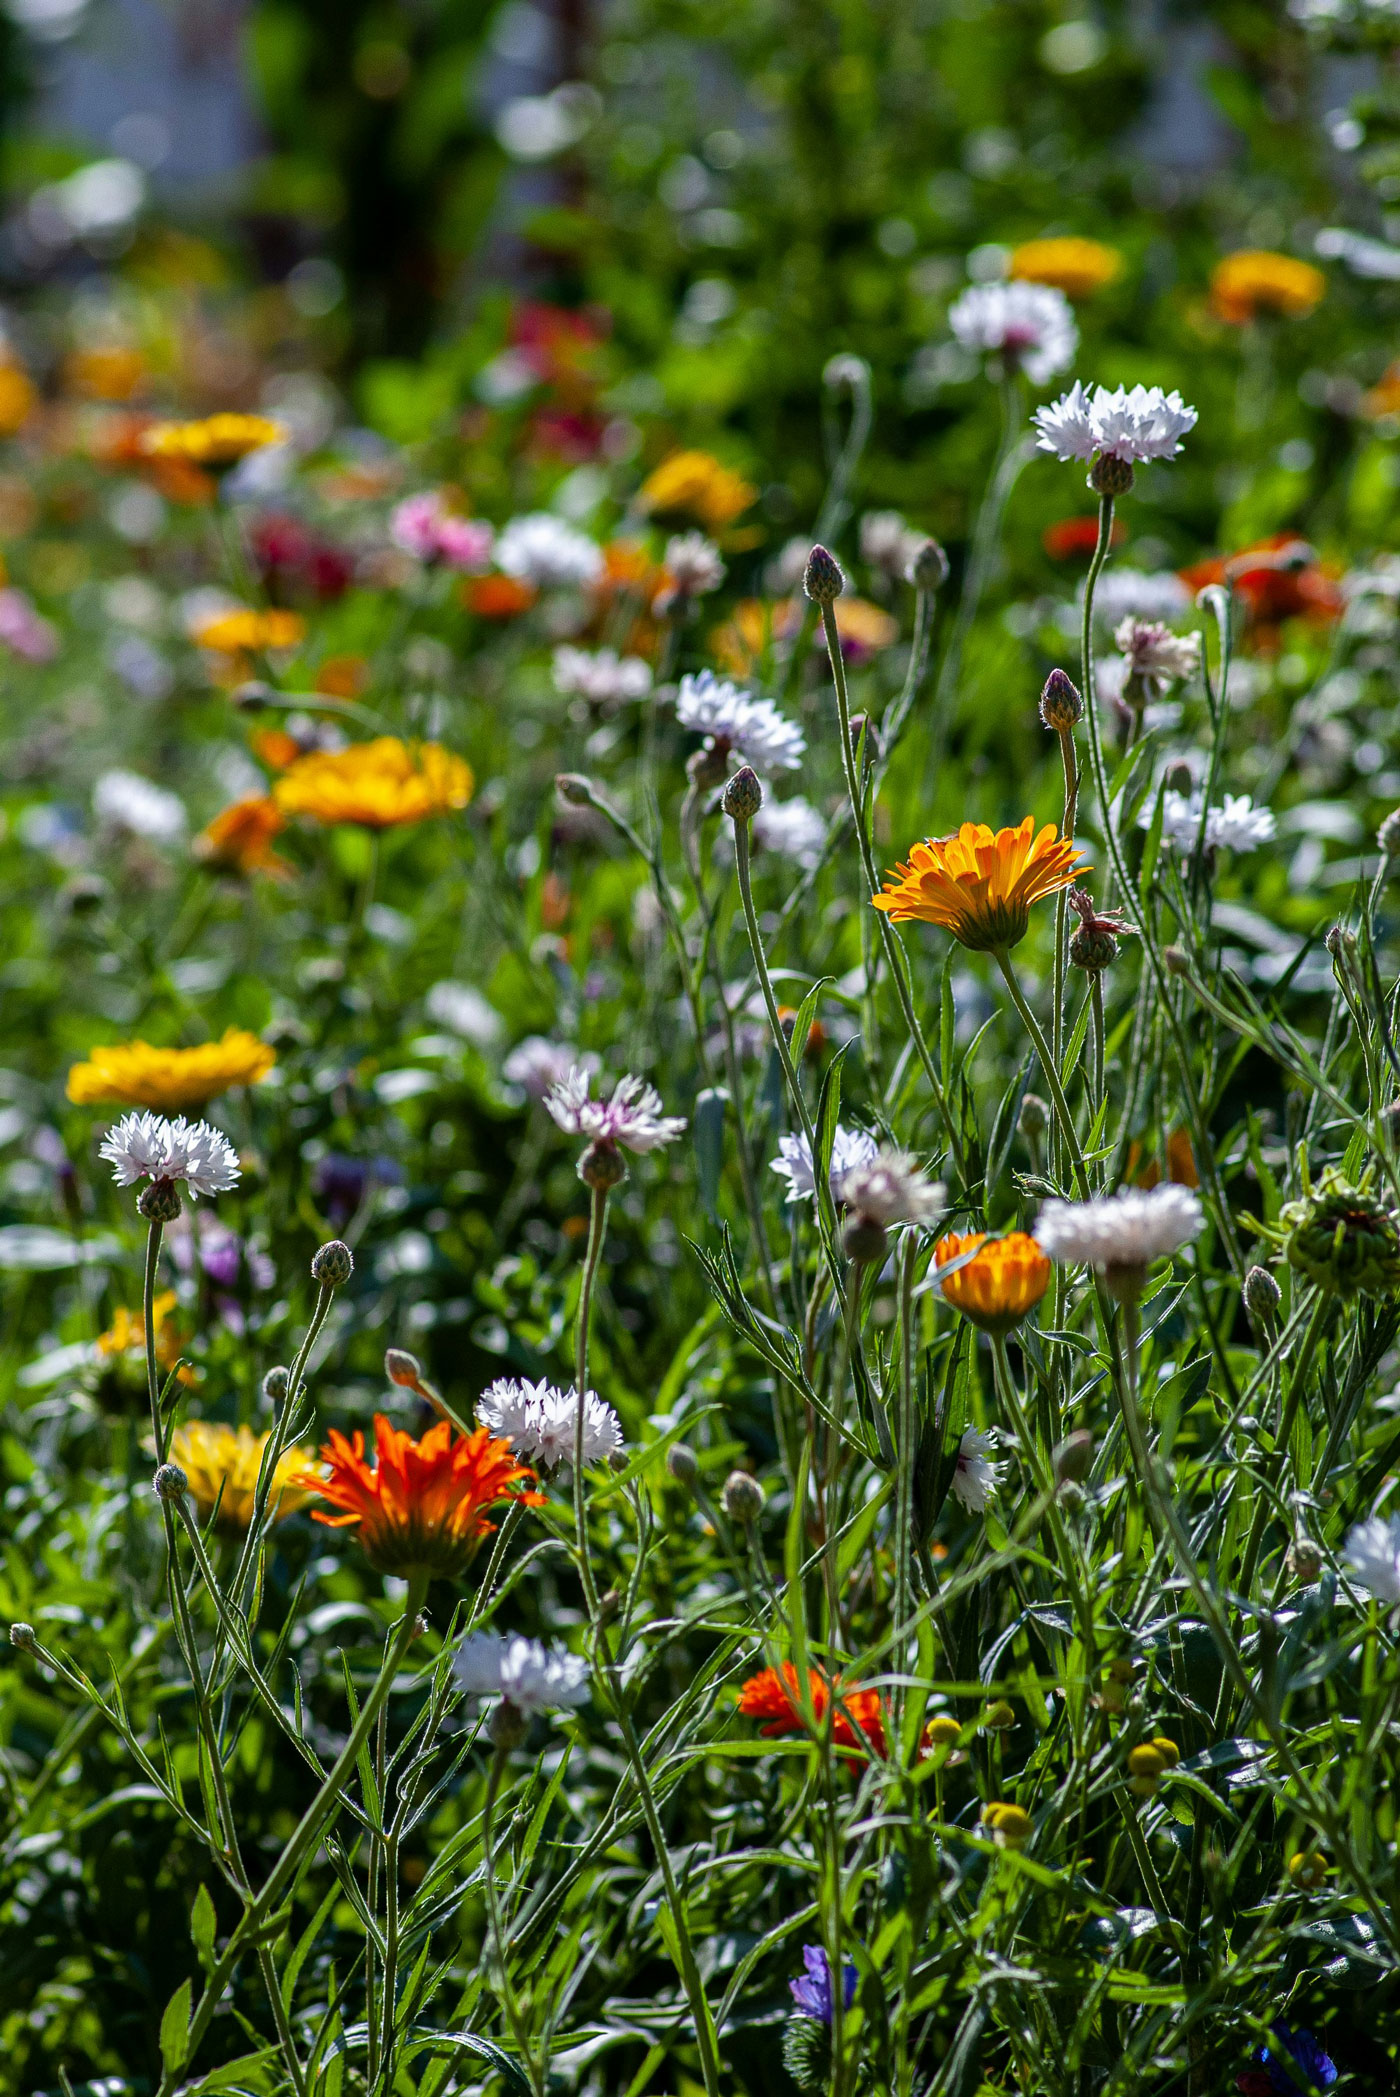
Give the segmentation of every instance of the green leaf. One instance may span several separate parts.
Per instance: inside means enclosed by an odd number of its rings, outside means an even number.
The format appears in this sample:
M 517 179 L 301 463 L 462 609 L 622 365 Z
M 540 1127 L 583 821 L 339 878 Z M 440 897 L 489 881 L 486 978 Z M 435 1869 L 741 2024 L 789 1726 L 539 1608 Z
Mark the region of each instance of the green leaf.
M 194 1901 L 191 1919 L 191 1935 L 201 1966 L 207 1971 L 213 1962 L 216 1921 L 215 1908 L 206 1884 L 201 1883 Z
M 172 1996 L 162 2016 L 159 2037 L 162 2064 L 167 2076 L 176 2075 L 183 2066 L 187 2052 L 192 2000 L 191 1982 L 187 1976 Z

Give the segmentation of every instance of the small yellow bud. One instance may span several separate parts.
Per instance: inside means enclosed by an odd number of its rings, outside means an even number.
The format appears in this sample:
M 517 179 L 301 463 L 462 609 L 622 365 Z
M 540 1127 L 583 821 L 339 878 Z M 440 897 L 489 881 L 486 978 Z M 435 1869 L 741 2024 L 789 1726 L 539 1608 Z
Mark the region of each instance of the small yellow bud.
M 1330 1868 L 1326 1856 L 1316 1849 L 1297 1853 L 1290 1858 L 1287 1867 L 1288 1876 L 1295 1886 L 1303 1890 L 1318 1890 L 1324 1885 Z
M 983 1727 L 989 1730 L 1009 1730 L 1016 1725 L 1016 1715 L 1012 1706 L 1003 1700 L 998 1700 L 987 1707 L 983 1717 Z
M 929 1721 L 924 1736 L 926 1746 L 931 1749 L 955 1744 L 960 1738 L 962 1730 L 956 1718 L 948 1715 L 937 1715 Z
M 983 1824 L 990 1828 L 994 1841 L 1001 1847 L 1015 1849 L 1023 1847 L 1034 1831 L 1034 1824 L 1029 1814 L 1014 1804 L 1003 1802 L 992 1802 L 983 1808 Z

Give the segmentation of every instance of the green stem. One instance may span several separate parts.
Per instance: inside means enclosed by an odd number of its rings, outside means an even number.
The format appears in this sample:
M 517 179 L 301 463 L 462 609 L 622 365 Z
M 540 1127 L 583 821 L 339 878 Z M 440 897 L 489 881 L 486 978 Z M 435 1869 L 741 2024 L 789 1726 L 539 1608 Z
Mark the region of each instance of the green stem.
M 166 1445 L 160 1405 L 160 1383 L 157 1370 L 154 1308 L 155 1286 L 164 1225 L 157 1221 L 151 1221 L 148 1231 L 143 1290 L 143 1334 L 149 1399 L 157 1467 L 166 1462 Z
M 545 2097 L 545 2081 L 542 2067 L 535 2059 L 510 1977 L 506 1943 L 495 1876 L 494 1839 L 494 1817 L 497 1798 L 506 1763 L 506 1751 L 498 1747 L 494 1752 L 488 1776 L 482 1827 L 483 1860 L 489 1928 L 499 1974 L 503 2006 L 510 2031 L 536 2097 Z
M 577 1408 L 574 1433 L 573 1488 L 575 1524 L 580 1572 L 591 1623 L 598 1620 L 598 1599 L 587 1528 L 583 1453 L 585 1436 L 585 1404 L 588 1387 L 588 1358 L 592 1298 L 605 1235 L 610 1189 L 606 1184 L 591 1187 L 590 1224 L 576 1320 L 576 1382 Z
M 994 954 L 1019 1015 L 1040 1061 L 1067 1153 L 1082 1199 L 1090 1199 L 1090 1187 L 1078 1137 L 1053 1054 L 1022 991 L 1007 950 L 997 949 Z

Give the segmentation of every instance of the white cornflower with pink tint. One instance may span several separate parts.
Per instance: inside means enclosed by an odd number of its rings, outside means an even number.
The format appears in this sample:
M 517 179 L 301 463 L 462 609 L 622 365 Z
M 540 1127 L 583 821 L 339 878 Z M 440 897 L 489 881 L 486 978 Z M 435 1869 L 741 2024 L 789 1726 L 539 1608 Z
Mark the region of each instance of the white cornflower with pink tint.
M 989 1460 L 987 1452 L 996 1447 L 995 1434 L 968 1428 L 961 1437 L 951 1488 L 954 1497 L 970 1512 L 983 1512 L 998 1488 L 1004 1466 Z
M 771 1162 L 770 1169 L 787 1181 L 788 1189 L 785 1199 L 789 1204 L 816 1197 L 816 1183 L 811 1148 L 804 1133 L 784 1135 L 779 1141 L 779 1157 Z M 846 1176 L 857 1168 L 869 1166 L 878 1154 L 877 1141 L 866 1132 L 838 1124 L 833 1135 L 829 1177 L 833 1201 L 840 1201 L 840 1187 Z
M 185 1182 L 192 1198 L 209 1197 L 233 1187 L 242 1172 L 235 1151 L 224 1134 L 207 1122 L 189 1123 L 183 1116 L 174 1121 L 144 1110 L 128 1114 L 106 1134 L 98 1155 L 114 1166 L 113 1178 L 119 1186 L 130 1186 L 145 1178 L 158 1182 Z
M 453 1662 L 453 1676 L 457 1689 L 470 1697 L 499 1696 L 527 1718 L 551 1709 L 576 1707 L 588 1699 L 588 1663 L 562 1649 L 551 1649 L 522 1635 L 475 1632 L 463 1638 Z
M 547 1094 L 544 1105 L 561 1130 L 599 1143 L 618 1145 L 639 1154 L 665 1147 L 687 1128 L 684 1118 L 664 1116 L 661 1095 L 644 1079 L 631 1075 L 621 1078 L 608 1100 L 590 1098 L 590 1074 L 577 1066 Z
M 32 662 L 48 662 L 57 655 L 61 644 L 58 629 L 39 614 L 25 593 L 15 588 L 0 588 L 0 643 L 22 658 Z
M 579 1410 L 576 1391 L 551 1385 L 546 1381 L 498 1379 L 483 1393 L 477 1404 L 477 1418 L 493 1435 L 508 1440 L 522 1459 L 548 1470 L 575 1459 Z M 624 1445 L 618 1415 L 592 1391 L 584 1399 L 582 1459 L 585 1465 L 605 1460 Z
M 409 496 L 395 508 L 390 523 L 390 535 L 395 545 L 425 562 L 441 562 L 444 566 L 464 572 L 481 573 L 489 566 L 495 535 L 489 523 L 451 513 L 440 490 Z
M 1056 288 L 1029 282 L 977 284 L 964 292 L 949 310 L 948 323 L 956 339 L 966 350 L 999 355 L 1025 373 L 1033 385 L 1042 385 L 1071 365 L 1078 343 L 1078 331 L 1068 299 Z
M 586 586 L 600 579 L 605 565 L 601 551 L 591 539 L 552 513 L 536 512 L 512 519 L 500 533 L 495 546 L 495 563 L 502 573 L 540 588 Z
M 1387 1519 L 1374 1515 L 1350 1529 L 1343 1552 L 1343 1560 L 1354 1582 L 1380 1601 L 1389 1604 L 1400 1602 L 1400 1514 Z
M 519 1087 L 531 1100 L 542 1102 L 552 1089 L 563 1082 L 575 1068 L 588 1072 L 596 1071 L 599 1061 L 594 1054 L 535 1035 L 524 1038 L 504 1059 L 502 1074 L 507 1083 Z
M 1120 1267 L 1144 1267 L 1155 1260 L 1175 1253 L 1198 1236 L 1206 1221 L 1197 1192 L 1176 1184 L 1163 1184 L 1147 1190 L 1128 1189 L 1109 1197 L 1078 1201 L 1052 1200 L 1042 1205 L 1033 1233 L 1043 1252 L 1058 1264 L 1084 1264 L 1100 1272 Z
M 1061 399 L 1037 410 L 1032 419 L 1038 431 L 1038 448 L 1063 460 L 1091 460 L 1097 455 L 1113 457 L 1131 465 L 1176 457 L 1181 449 L 1181 439 L 1198 421 L 1197 410 L 1183 402 L 1179 392 L 1138 385 L 1130 389 L 1097 386 L 1090 392 L 1078 381 Z
M 614 649 L 606 647 L 591 651 L 569 644 L 562 644 L 554 650 L 552 669 L 555 690 L 566 696 L 581 696 L 594 705 L 609 706 L 645 698 L 652 686 L 652 670 L 644 658 L 633 656 L 620 656 Z
M 679 725 L 706 736 L 714 749 L 724 756 L 736 754 L 761 774 L 799 768 L 806 745 L 804 733 L 769 700 L 752 696 L 746 689 L 706 671 L 682 676 L 675 711 Z

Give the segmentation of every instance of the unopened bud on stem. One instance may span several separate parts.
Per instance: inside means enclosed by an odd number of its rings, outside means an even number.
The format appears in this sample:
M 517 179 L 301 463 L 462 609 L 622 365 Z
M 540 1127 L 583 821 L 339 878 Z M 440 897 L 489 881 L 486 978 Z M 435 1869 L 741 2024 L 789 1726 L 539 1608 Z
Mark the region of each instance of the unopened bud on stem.
M 555 787 L 560 799 L 573 806 L 585 806 L 590 803 L 592 795 L 591 782 L 582 775 L 570 773 L 556 774 Z
M 724 813 L 737 823 L 751 821 L 763 804 L 763 792 L 761 784 L 752 768 L 746 765 L 739 768 L 731 777 L 725 789 L 721 803 Z
M 322 1286 L 336 1289 L 350 1280 L 354 1264 L 352 1251 L 344 1242 L 332 1240 L 322 1245 L 313 1256 L 311 1267 L 312 1279 Z
M 803 583 L 805 593 L 810 600 L 821 606 L 832 604 L 845 590 L 844 574 L 834 556 L 824 547 L 818 544 L 813 546 L 807 560 Z
M 906 570 L 907 579 L 918 589 L 930 593 L 937 591 L 948 579 L 950 566 L 946 552 L 936 539 L 928 538 L 917 550 L 909 561 Z
M 1051 671 L 1043 687 L 1039 703 L 1040 716 L 1046 728 L 1057 733 L 1063 733 L 1072 729 L 1082 717 L 1083 711 L 1082 695 L 1064 670 L 1056 668 Z

